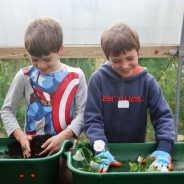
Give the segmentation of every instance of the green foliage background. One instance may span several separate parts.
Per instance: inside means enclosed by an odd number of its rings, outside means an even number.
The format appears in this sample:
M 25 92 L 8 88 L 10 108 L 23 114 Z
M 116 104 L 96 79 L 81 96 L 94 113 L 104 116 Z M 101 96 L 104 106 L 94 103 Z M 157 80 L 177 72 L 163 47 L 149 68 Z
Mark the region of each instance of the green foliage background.
M 142 66 L 147 67 L 148 71 L 156 78 L 160 85 L 163 91 L 164 95 L 170 106 L 172 110 L 174 116 L 175 110 L 176 95 L 177 75 L 177 59 L 140 59 L 138 63 Z M 0 108 L 2 107 L 3 103 L 5 97 L 9 87 L 17 71 L 21 68 L 30 65 L 30 61 L 23 59 L 16 60 L 0 60 Z M 80 67 L 84 72 L 86 77 L 87 83 L 91 75 L 104 61 L 97 59 L 62 59 L 62 62 L 75 67 Z M 178 134 L 184 134 L 184 76 L 182 82 L 182 86 L 180 106 L 180 112 L 179 129 Z M 22 101 L 17 112 L 17 118 L 23 128 L 24 120 L 24 106 Z M 149 120 L 147 131 L 147 136 L 146 141 L 154 141 L 154 132 L 151 124 Z M 5 130 L 0 119 L 0 133 L 5 133 Z M 184 73 L 184 68 L 182 73 Z

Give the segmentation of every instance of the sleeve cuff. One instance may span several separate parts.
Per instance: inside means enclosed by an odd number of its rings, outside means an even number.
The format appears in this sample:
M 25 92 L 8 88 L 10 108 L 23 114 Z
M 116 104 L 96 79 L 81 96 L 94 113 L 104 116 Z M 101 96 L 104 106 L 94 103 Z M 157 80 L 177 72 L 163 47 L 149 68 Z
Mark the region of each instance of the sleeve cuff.
M 173 143 L 169 141 L 165 140 L 161 140 L 158 142 L 157 149 L 155 150 L 164 151 L 165 151 L 171 154 L 172 149 L 173 145 Z

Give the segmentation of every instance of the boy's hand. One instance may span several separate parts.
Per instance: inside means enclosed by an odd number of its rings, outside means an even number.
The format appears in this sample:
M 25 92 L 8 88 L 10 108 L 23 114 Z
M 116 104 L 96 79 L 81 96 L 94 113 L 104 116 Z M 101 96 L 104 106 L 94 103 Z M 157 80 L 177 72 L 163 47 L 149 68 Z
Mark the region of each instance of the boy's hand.
M 153 166 L 157 168 L 157 169 L 161 171 L 166 172 L 173 170 L 172 158 L 171 157 L 169 153 L 164 151 L 154 151 L 151 155 L 154 161 L 151 165 L 151 167 Z
M 48 139 L 48 140 L 40 147 L 44 149 L 43 151 L 38 154 L 38 156 L 49 155 L 47 156 L 51 155 L 59 150 L 62 142 L 63 140 L 62 136 L 58 134 L 59 135 L 56 135 Z
M 46 155 L 45 154 L 49 156 L 50 155 L 51 155 L 56 152 L 59 151 L 60 147 L 61 147 L 61 143 L 65 140 L 70 138 L 74 135 L 72 131 L 69 129 L 67 129 L 61 132 L 57 135 L 54 136 L 50 138 L 41 146 L 44 150 L 40 153 L 39 152 L 38 156 Z
M 103 151 L 95 156 L 98 158 L 100 157 L 101 158 L 101 162 L 100 169 L 97 171 L 100 173 L 106 173 L 108 170 L 110 166 L 120 167 L 122 164 L 114 159 L 114 155 L 113 157 L 109 151 Z
M 32 140 L 32 136 L 28 135 L 27 137 L 27 134 L 25 139 L 24 139 L 20 142 L 23 152 L 23 156 L 24 158 L 28 158 L 31 157 L 30 140 L 31 141 Z
M 26 158 L 32 157 L 31 156 L 30 141 L 32 140 L 32 136 L 28 135 L 28 136 L 20 129 L 16 129 L 13 133 L 13 134 L 18 142 L 20 143 L 23 153 L 23 157 Z

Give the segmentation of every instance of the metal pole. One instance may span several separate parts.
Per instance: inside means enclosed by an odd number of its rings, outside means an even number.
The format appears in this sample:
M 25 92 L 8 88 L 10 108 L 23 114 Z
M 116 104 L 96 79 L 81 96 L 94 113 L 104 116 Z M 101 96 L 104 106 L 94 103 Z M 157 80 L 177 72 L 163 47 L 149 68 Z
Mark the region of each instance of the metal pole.
M 183 22 L 182 24 L 181 39 L 179 48 L 178 57 L 179 55 L 178 60 L 178 68 L 177 85 L 176 98 L 176 102 L 175 119 L 175 127 L 176 135 L 176 139 L 177 141 L 178 129 L 179 119 L 180 107 L 180 103 L 181 87 L 182 72 L 182 68 L 184 53 L 184 14 L 183 16 Z

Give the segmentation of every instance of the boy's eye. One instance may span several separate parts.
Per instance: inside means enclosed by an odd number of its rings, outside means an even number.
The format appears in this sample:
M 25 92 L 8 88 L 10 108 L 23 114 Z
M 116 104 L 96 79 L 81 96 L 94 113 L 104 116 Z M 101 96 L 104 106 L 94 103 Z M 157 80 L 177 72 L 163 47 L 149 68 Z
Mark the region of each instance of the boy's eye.
M 128 57 L 127 60 L 130 61 L 134 60 L 134 57 Z
M 121 61 L 117 59 L 116 59 L 111 61 L 114 63 L 119 63 Z
M 136 57 L 129 57 L 128 56 L 127 61 L 134 61 L 138 58 Z
M 32 59 L 32 62 L 38 62 L 38 59 Z
M 51 61 L 50 57 L 49 59 L 44 59 L 45 62 L 50 62 Z

